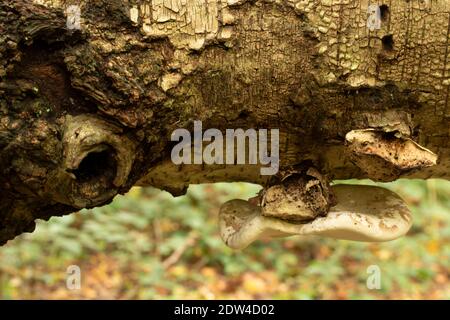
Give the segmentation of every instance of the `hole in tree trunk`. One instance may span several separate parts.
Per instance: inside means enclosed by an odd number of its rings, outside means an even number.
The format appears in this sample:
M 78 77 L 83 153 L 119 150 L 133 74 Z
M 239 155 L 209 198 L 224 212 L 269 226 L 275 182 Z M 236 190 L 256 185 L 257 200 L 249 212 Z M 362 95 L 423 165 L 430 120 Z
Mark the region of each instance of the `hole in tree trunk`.
M 77 169 L 73 170 L 74 175 L 75 175 L 78 182 L 82 184 L 87 183 L 97 183 L 108 184 L 112 182 L 116 174 L 116 170 L 117 166 L 113 150 L 109 149 L 103 151 L 97 152 L 92 152 L 87 155 L 81 162 Z
M 385 22 L 389 20 L 389 15 L 390 13 L 389 6 L 384 4 L 379 7 L 380 11 L 381 19 L 384 23 Z
M 383 37 L 382 40 L 383 49 L 386 51 L 390 52 L 394 50 L 394 42 L 393 35 L 387 35 Z

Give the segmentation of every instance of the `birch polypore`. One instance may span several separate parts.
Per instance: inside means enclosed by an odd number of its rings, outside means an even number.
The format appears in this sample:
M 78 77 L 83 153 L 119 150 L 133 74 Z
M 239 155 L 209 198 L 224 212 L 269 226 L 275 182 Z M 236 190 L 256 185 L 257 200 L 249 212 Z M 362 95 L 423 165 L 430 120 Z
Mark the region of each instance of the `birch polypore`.
M 319 217 L 309 222 L 297 223 L 286 220 L 263 216 L 260 207 L 243 200 L 233 200 L 226 203 L 221 208 L 219 217 L 220 221 L 220 230 L 222 238 L 227 245 L 234 249 L 243 249 L 256 240 L 297 235 L 306 236 L 321 236 L 347 240 L 371 242 L 379 242 L 392 240 L 405 235 L 412 225 L 411 214 L 406 204 L 395 194 L 383 188 L 358 185 L 335 185 L 332 189 L 336 197 L 337 205 L 331 208 L 329 213 L 324 217 Z

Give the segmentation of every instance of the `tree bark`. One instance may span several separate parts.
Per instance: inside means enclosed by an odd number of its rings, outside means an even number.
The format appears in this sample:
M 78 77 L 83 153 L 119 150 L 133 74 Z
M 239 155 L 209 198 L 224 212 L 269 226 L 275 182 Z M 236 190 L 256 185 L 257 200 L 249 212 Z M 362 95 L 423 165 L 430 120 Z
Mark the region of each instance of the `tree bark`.
M 73 1 L 51 0 L 5 0 L 0 6 L 0 245 L 23 232 L 33 232 L 36 220 L 106 204 L 117 194 L 124 194 L 134 185 L 151 185 L 179 195 L 192 183 L 228 181 L 245 181 L 264 184 L 269 178 L 260 175 L 259 166 L 245 165 L 174 165 L 170 159 L 172 131 L 179 128 L 191 129 L 195 120 L 203 121 L 203 129 L 270 128 L 280 129 L 280 164 L 282 169 L 308 162 L 332 179 L 369 178 L 386 181 L 401 178 L 450 178 L 450 49 L 450 3 L 446 0 L 386 0 L 380 9 L 382 19 L 380 29 L 371 31 L 367 25 L 370 0 L 133 0 L 97 0 Z M 437 165 L 429 167 L 403 168 L 383 179 L 357 162 L 345 138 L 349 131 L 371 129 L 384 134 L 388 140 L 394 136 L 410 139 L 438 155 Z M 81 30 L 68 30 L 65 9 L 74 3 L 81 6 Z

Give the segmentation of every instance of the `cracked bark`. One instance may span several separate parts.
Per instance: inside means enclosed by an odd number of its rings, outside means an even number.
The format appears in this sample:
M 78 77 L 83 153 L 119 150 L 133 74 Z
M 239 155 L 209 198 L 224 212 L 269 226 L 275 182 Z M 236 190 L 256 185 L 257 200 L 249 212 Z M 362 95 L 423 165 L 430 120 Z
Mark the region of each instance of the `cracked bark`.
M 447 0 L 419 1 L 389 0 L 383 5 L 381 30 L 370 31 L 367 27 L 367 9 L 370 1 L 336 0 L 265 1 L 199 0 L 149 1 L 115 0 L 109 1 L 5 0 L 0 6 L 0 244 L 21 233 L 34 231 L 35 220 L 71 213 L 81 208 L 105 205 L 117 194 L 126 192 L 134 185 L 150 185 L 181 195 L 190 183 L 230 181 L 266 182 L 267 178 L 259 176 L 259 166 L 175 166 L 170 162 L 171 132 L 178 128 L 192 129 L 193 120 L 202 120 L 204 129 L 211 128 L 279 128 L 281 133 L 280 156 L 282 169 L 308 161 L 331 179 L 368 178 L 378 179 L 377 175 L 356 165 L 346 145 L 345 135 L 353 130 L 371 129 L 401 135 L 438 154 L 438 165 L 418 170 L 398 170 L 384 181 L 400 178 L 450 178 L 450 108 L 449 103 L 450 81 L 450 4 Z M 82 31 L 67 30 L 64 9 L 74 3 L 82 5 Z

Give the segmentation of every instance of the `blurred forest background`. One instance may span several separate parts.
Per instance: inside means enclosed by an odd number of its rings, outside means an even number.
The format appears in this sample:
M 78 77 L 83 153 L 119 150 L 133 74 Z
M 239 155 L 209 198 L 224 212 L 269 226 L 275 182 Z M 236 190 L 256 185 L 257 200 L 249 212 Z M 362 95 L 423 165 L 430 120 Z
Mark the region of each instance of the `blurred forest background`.
M 296 237 L 257 243 L 243 251 L 234 251 L 226 247 L 219 237 L 217 214 L 221 203 L 234 198 L 248 199 L 259 191 L 259 186 L 241 183 L 191 186 L 186 196 L 174 198 L 167 193 L 152 189 L 133 188 L 126 196 L 118 196 L 110 206 L 83 211 L 61 218 L 52 218 L 50 222 L 39 222 L 35 233 L 21 236 L 0 249 L 0 298 L 7 299 L 251 299 L 450 299 L 450 182 L 437 180 L 420 181 L 411 179 L 384 185 L 401 195 L 413 209 L 414 226 L 406 237 L 392 242 L 373 244 L 318 238 L 304 238 Z M 71 265 L 80 266 L 82 274 L 81 289 L 73 291 L 66 288 L 67 268 Z M 366 285 L 367 269 L 371 265 L 379 265 L 381 272 L 381 290 L 369 290 Z M 368 181 L 351 182 L 373 184 Z

